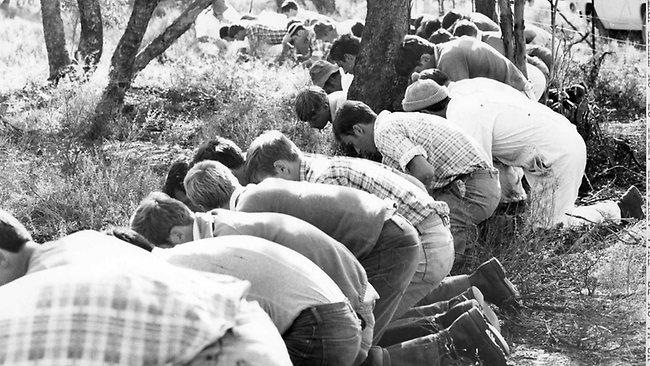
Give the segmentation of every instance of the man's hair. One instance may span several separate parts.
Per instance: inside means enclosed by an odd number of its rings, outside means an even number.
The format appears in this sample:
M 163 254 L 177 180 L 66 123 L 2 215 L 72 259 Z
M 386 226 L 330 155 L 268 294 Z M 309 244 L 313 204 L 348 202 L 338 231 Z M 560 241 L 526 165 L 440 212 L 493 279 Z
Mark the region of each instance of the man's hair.
M 475 23 L 469 20 L 465 19 L 461 19 L 455 23 L 453 30 L 453 36 L 458 37 L 465 36 L 463 35 L 470 36 L 476 38 L 478 35 L 479 30 Z
M 395 62 L 395 68 L 397 73 L 402 76 L 410 76 L 414 69 L 420 62 L 421 56 L 424 54 L 434 54 L 435 45 L 420 37 L 412 35 L 406 35 L 402 43 L 399 48 L 397 58 Z
M 187 172 L 189 169 L 189 164 L 184 160 L 180 160 L 175 162 L 171 165 L 166 178 L 164 184 L 161 191 L 171 197 L 175 197 L 175 192 L 178 190 L 185 193 L 185 189 L 183 185 L 183 181 Z
M 263 178 L 276 175 L 274 163 L 279 160 L 297 161 L 302 154 L 300 150 L 289 138 L 279 131 L 275 130 L 271 130 L 265 132 L 259 136 L 251 143 L 247 152 L 245 175 L 247 181 L 252 182 L 258 180 L 258 178 Z
M 351 28 L 351 34 L 355 36 L 361 38 L 362 36 L 363 31 L 365 27 L 364 23 L 357 21 Z
M 183 226 L 192 224 L 194 219 L 193 214 L 189 208 L 182 202 L 173 198 L 162 192 L 152 192 L 142 200 L 132 216 L 130 222 L 130 227 L 155 245 L 162 245 L 167 244 L 171 229 L 175 226 Z
M 350 54 L 354 56 L 357 56 L 359 52 L 361 39 L 357 37 L 350 34 L 346 34 L 339 36 L 333 43 L 330 52 L 329 58 L 334 61 L 342 61 L 345 59 L 344 54 Z
M 241 31 L 246 29 L 243 26 L 235 24 L 230 26 L 228 32 L 228 37 L 233 38 Z
M 326 36 L 333 30 L 334 30 L 334 25 L 331 23 L 327 21 L 317 21 L 313 26 L 313 30 L 315 34 L 318 39 L 322 38 Z
M 445 86 L 450 80 L 449 76 L 441 70 L 436 68 L 426 69 L 419 73 L 419 79 L 422 80 L 428 79 L 432 80 L 441 86 Z
M 329 100 L 325 91 L 321 88 L 317 86 L 311 86 L 300 91 L 297 96 L 295 102 L 295 111 L 299 120 L 305 122 L 309 122 L 313 117 L 316 111 L 318 111 L 325 107 L 329 107 Z
M 422 39 L 427 39 L 437 30 L 441 28 L 441 23 L 438 18 L 434 18 L 427 16 L 422 19 L 420 25 L 416 30 L 415 35 L 424 38 Z
M 105 234 L 111 236 L 133 245 L 137 247 L 145 250 L 151 252 L 155 246 L 148 240 L 142 235 L 130 228 L 126 227 L 113 227 L 102 232 Z
M 205 160 L 212 160 L 220 162 L 230 169 L 236 169 L 241 167 L 244 165 L 245 159 L 242 150 L 231 140 L 218 136 L 215 139 L 207 141 L 199 146 L 192 160 L 191 166 Z
M 10 213 L 4 210 L 0 209 L 0 249 L 15 253 L 19 252 L 24 246 L 28 242 L 32 241 L 32 237 L 25 227 Z
M 442 110 L 447 107 L 447 106 L 451 99 L 450 97 L 446 97 L 445 99 L 441 100 L 441 101 L 431 105 L 424 108 L 422 109 L 432 112 L 437 112 Z
M 448 29 L 458 20 L 463 18 L 463 16 L 459 11 L 452 9 L 447 13 L 443 16 L 441 25 L 443 29 Z
M 239 185 L 238 180 L 228 168 L 220 162 L 211 160 L 205 160 L 194 165 L 187 174 L 184 183 L 188 198 L 196 205 L 202 208 L 206 211 L 221 207 L 228 203 L 233 192 Z
M 220 28 L 219 32 L 219 36 L 221 39 L 225 39 L 225 38 L 229 37 L 229 31 L 230 27 L 228 26 L 224 26 Z
M 296 2 L 294 1 L 286 1 L 281 5 L 280 10 L 280 12 L 283 13 L 287 13 L 291 10 L 295 10 L 298 11 L 298 6 Z
M 447 30 L 443 28 L 436 30 L 429 38 L 428 41 L 432 44 L 439 44 L 444 43 L 450 41 L 453 37 L 453 35 Z
M 375 122 L 377 116 L 368 105 L 359 101 L 345 101 L 338 109 L 333 122 L 333 131 L 336 139 L 340 142 L 342 135 L 351 135 L 354 124 L 367 124 Z

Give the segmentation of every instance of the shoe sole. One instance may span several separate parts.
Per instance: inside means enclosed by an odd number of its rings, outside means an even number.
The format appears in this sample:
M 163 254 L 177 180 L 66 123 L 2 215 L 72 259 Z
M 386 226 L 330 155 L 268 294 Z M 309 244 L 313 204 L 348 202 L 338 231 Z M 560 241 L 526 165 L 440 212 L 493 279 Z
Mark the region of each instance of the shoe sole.
M 474 326 L 480 330 L 481 334 L 489 338 L 491 342 L 483 342 L 483 346 L 486 346 L 490 348 L 488 353 L 491 355 L 498 355 L 497 359 L 483 360 L 489 362 L 489 366 L 497 366 L 501 365 L 506 366 L 506 356 L 510 354 L 510 349 L 505 340 L 497 330 L 490 324 L 486 320 L 478 309 L 472 309 L 467 312 Z M 481 358 L 481 350 L 479 347 L 479 358 Z

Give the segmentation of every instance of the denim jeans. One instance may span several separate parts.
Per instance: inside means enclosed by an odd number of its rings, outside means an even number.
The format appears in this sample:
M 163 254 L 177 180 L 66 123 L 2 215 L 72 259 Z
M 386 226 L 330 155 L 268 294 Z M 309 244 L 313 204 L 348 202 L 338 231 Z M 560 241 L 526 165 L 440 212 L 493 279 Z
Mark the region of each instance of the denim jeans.
M 400 215 L 396 214 L 385 222 L 376 244 L 369 254 L 359 260 L 366 271 L 369 283 L 374 287 L 380 297 L 376 302 L 374 310 L 375 320 L 373 344 L 381 337 L 384 329 L 392 318 L 400 301 L 416 270 L 420 256 L 421 245 L 416 229 L 404 218 Z
M 447 346 L 452 342 L 447 331 L 442 331 L 437 333 L 419 337 L 403 342 L 391 345 L 385 348 L 377 346 L 372 347 L 367 358 L 362 365 L 367 366 L 439 366 L 443 363 L 443 359 L 449 352 Z
M 393 316 L 393 320 L 399 318 L 439 285 L 442 280 L 449 274 L 454 262 L 454 244 L 448 223 L 443 222 L 442 218 L 436 214 L 432 214 L 425 220 L 418 225 L 419 234 L 421 244 L 420 259 L 416 271 L 403 296 Z
M 468 244 L 475 243 L 478 236 L 476 225 L 490 217 L 495 210 L 500 200 L 501 192 L 498 173 L 494 168 L 478 169 L 465 176 L 461 177 L 445 187 L 431 192 L 432 197 L 437 200 L 446 202 L 450 209 L 451 230 L 454 240 L 454 245 L 457 256 L 463 254 Z
M 303 310 L 294 321 L 291 326 L 282 336 L 290 356 L 293 366 L 351 366 L 359 353 L 361 338 L 361 324 L 350 305 L 347 301 L 343 302 L 314 306 Z

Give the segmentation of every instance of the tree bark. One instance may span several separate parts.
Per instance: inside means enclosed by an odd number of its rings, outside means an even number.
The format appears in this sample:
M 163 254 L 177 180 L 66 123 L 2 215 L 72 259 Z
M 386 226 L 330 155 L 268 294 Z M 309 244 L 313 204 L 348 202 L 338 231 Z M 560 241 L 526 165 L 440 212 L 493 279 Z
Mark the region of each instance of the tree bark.
M 41 6 L 43 29 L 49 65 L 49 76 L 48 80 L 57 81 L 65 74 L 71 62 L 66 46 L 64 29 L 61 14 L 59 0 L 41 0 Z
M 353 82 L 348 93 L 348 100 L 361 100 L 377 112 L 385 109 L 390 110 L 401 110 L 401 102 L 409 77 L 399 77 L 396 72 L 394 64 L 400 44 L 407 33 L 409 16 L 409 0 L 367 0 L 367 14 L 359 54 L 356 59 Z
M 499 4 L 500 14 L 500 26 L 502 34 L 502 39 L 504 46 L 505 56 L 514 63 L 514 49 L 513 24 L 513 17 L 512 10 L 509 4 L 509 0 L 498 0 Z
M 78 6 L 80 15 L 81 29 L 79 44 L 75 57 L 78 63 L 83 65 L 84 72 L 88 73 L 94 70 L 101 57 L 103 49 L 103 27 L 100 3 L 96 0 L 78 0 Z
M 211 5 L 213 0 L 196 0 L 188 6 L 188 7 L 179 17 L 148 45 L 142 51 L 137 54 L 133 67 L 133 73 L 135 74 L 143 69 L 149 62 L 163 53 L 174 42 L 189 29 L 201 12 Z
M 335 4 L 335 0 L 312 0 L 313 3 L 316 9 L 319 13 L 326 14 L 332 14 L 337 13 L 336 7 Z
M 496 13 L 496 0 L 476 0 L 476 11 L 485 15 L 497 23 L 500 23 Z
M 130 86 L 134 76 L 134 62 L 150 19 L 157 5 L 160 0 L 135 0 L 130 18 L 125 31 L 119 42 L 111 60 L 111 69 L 109 75 L 109 81 L 95 110 L 95 115 L 87 135 L 90 140 L 96 140 L 108 135 L 108 123 L 116 116 L 123 105 L 125 95 Z
M 526 45 L 524 33 L 525 28 L 524 17 L 524 12 L 525 0 L 514 0 L 514 63 L 521 72 L 527 77 L 526 60 Z

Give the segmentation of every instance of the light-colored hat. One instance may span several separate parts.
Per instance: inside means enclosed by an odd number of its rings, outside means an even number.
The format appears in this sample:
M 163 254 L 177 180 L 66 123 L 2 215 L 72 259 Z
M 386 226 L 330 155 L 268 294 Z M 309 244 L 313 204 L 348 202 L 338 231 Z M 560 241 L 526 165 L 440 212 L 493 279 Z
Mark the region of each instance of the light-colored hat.
M 311 67 L 309 71 L 312 82 L 319 87 L 323 88 L 326 82 L 330 76 L 339 70 L 338 66 L 324 60 L 317 60 Z
M 411 77 L 417 78 L 406 90 L 402 105 L 404 111 L 408 112 L 420 110 L 435 104 L 443 100 L 448 97 L 448 94 L 446 88 L 439 85 L 434 81 L 429 79 L 419 80 L 419 75 L 416 77 L 415 74 Z

